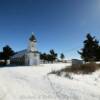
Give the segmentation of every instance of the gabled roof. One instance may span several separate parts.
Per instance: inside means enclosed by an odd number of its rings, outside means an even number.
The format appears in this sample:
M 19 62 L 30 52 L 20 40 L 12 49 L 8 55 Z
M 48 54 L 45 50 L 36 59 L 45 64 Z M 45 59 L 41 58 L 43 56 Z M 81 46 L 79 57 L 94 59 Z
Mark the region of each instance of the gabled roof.
M 22 50 L 18 52 L 14 55 L 11 57 L 11 59 L 18 58 L 25 56 L 25 54 L 30 53 L 26 50 L 28 49 L 23 49 L 25 50 Z M 31 53 L 36 53 L 40 54 L 40 52 L 38 51 L 34 51 Z
M 36 42 L 36 38 L 34 34 L 32 32 L 31 38 L 30 36 L 29 40 L 32 41 Z
M 20 51 L 16 53 L 16 54 L 11 57 L 12 58 L 16 58 L 24 56 L 26 54 L 27 50 L 26 49 L 21 51 Z

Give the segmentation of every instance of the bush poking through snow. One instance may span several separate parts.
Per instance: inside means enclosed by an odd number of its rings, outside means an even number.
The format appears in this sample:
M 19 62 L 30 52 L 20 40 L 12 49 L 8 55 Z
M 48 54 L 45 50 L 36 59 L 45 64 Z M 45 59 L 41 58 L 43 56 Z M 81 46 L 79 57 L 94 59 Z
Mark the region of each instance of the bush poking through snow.
M 86 74 L 91 73 L 97 70 L 98 69 L 98 65 L 95 63 L 87 63 L 89 64 L 84 64 L 80 66 L 80 71 L 81 69 L 82 73 Z
M 55 74 L 59 76 L 62 76 L 64 73 L 65 75 L 63 76 L 65 76 L 71 79 L 70 73 L 81 74 L 91 74 L 91 73 L 96 71 L 96 70 L 100 69 L 100 64 L 97 64 L 93 62 L 90 62 L 90 63 L 79 65 L 76 64 L 69 67 L 67 67 L 58 71 L 54 71 L 54 70 L 50 73 L 48 74 Z
M 90 63 L 80 65 L 76 66 L 78 65 L 73 65 L 69 68 L 65 68 L 61 70 L 64 72 L 70 72 L 78 74 L 89 74 L 99 69 L 100 69 L 99 65 L 95 63 L 92 62 Z
M 57 74 L 59 76 L 62 74 L 60 73 L 62 72 L 53 70 L 49 73 L 47 74 Z
M 70 78 L 68 79 L 73 79 L 73 77 L 70 77 L 72 76 L 68 73 L 66 73 L 65 77 Z
M 58 72 L 54 70 L 53 70 L 49 73 L 47 74 L 56 74 Z
M 55 74 L 59 76 L 65 76 L 66 77 L 70 79 L 73 79 L 70 74 L 69 72 L 65 73 L 62 72 L 62 70 L 57 71 L 54 70 L 48 74 Z M 65 75 L 63 75 L 63 74 L 64 74 Z

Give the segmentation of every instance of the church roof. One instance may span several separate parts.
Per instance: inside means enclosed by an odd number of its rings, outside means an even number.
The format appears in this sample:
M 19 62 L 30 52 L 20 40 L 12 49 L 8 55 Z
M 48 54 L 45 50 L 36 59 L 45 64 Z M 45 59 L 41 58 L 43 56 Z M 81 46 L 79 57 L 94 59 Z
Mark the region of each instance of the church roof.
M 16 54 L 11 57 L 12 58 L 16 58 L 24 56 L 26 54 L 27 50 L 26 49 L 21 51 L 20 51 L 16 53 Z
M 16 53 L 16 54 L 11 57 L 11 59 L 23 57 L 21 56 L 25 56 L 26 53 L 28 53 L 27 49 L 23 49 L 25 50 L 22 50 Z M 36 53 L 40 54 L 40 52 L 38 51 L 34 51 L 31 53 Z
M 34 34 L 33 33 L 29 39 L 31 41 L 32 41 L 36 42 L 36 38 Z

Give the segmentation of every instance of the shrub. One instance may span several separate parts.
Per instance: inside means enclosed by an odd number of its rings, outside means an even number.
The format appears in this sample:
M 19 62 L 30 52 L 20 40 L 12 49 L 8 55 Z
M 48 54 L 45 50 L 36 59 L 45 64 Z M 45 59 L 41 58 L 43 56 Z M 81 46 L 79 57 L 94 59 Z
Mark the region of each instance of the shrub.
M 73 79 L 69 73 L 66 73 L 65 77 L 70 78 L 68 79 Z
M 55 74 L 59 76 L 60 76 L 64 73 L 65 73 L 65 77 L 67 77 L 71 79 L 72 79 L 69 73 L 83 74 L 90 74 L 95 71 L 99 69 L 100 69 L 100 64 L 96 64 L 96 63 L 91 62 L 89 63 L 80 65 L 78 64 L 79 65 L 76 64 L 69 67 L 68 66 L 65 68 L 58 71 L 53 71 L 49 74 Z
M 79 74 L 81 73 L 86 74 L 91 73 L 95 71 L 100 68 L 100 65 L 96 64 L 97 63 L 90 62 L 90 63 L 79 65 L 76 64 L 71 66 L 70 68 L 66 68 L 61 71 L 67 72 L 71 72 Z
M 53 70 L 49 73 L 47 74 L 54 74 L 58 73 L 54 70 Z
M 47 74 L 57 74 L 59 77 L 61 73 L 59 72 L 61 71 L 57 71 L 53 70 L 49 73 Z
M 98 66 L 96 63 L 87 63 L 89 64 L 84 64 L 80 66 L 80 71 L 81 69 L 82 73 L 87 73 L 85 74 L 91 73 L 97 70 Z

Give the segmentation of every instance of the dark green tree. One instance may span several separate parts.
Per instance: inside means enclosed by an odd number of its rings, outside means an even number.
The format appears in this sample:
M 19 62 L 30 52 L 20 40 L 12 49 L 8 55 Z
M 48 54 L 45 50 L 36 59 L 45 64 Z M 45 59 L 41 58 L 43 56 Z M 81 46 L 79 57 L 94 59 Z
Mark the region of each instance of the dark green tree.
M 96 61 L 100 61 L 100 45 L 96 51 Z
M 54 62 L 57 58 L 57 53 L 55 53 L 55 52 L 52 48 L 52 51 L 51 49 L 49 53 L 41 53 L 40 55 L 40 59 L 43 60 L 44 64 L 46 62 Z
M 7 46 L 3 47 L 3 59 L 5 60 L 5 64 L 7 64 L 7 60 L 10 59 L 11 56 L 14 55 L 14 52 L 10 46 L 6 45 Z
M 52 62 L 52 56 L 49 54 L 46 55 L 47 59 L 45 59 L 49 62 L 47 63 Z
M 3 54 L 4 53 L 0 52 L 0 60 L 3 60 L 4 59 Z
M 40 55 L 40 59 L 43 60 L 43 63 L 47 62 L 49 60 L 48 55 L 47 53 L 41 53 Z
M 63 53 L 61 53 L 60 57 L 62 60 L 63 61 L 65 57 Z
M 57 58 L 57 53 L 55 53 L 55 52 L 52 48 L 50 51 L 51 59 L 50 59 L 53 63 Z
M 40 53 L 40 59 L 43 60 L 44 60 L 44 57 L 42 53 Z
M 81 55 L 81 57 L 85 62 L 90 61 L 96 61 L 100 58 L 96 56 L 100 53 L 99 50 L 100 50 L 99 47 L 100 49 L 99 45 L 99 41 L 96 40 L 96 38 L 91 36 L 89 32 L 86 37 L 86 40 L 82 43 L 84 43 L 84 47 L 81 49 L 82 50 L 77 52 Z

